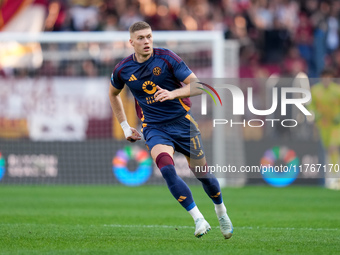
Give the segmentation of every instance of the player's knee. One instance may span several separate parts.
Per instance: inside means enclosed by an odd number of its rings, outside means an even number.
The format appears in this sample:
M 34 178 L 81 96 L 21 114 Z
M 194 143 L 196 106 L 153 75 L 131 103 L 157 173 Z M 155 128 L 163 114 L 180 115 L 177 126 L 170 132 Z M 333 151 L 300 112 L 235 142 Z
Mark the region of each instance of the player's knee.
M 156 163 L 161 172 L 161 173 L 163 177 L 166 181 L 169 187 L 175 184 L 178 178 L 176 171 L 174 167 L 174 163 L 172 157 L 167 153 L 163 152 L 158 155 L 156 159 Z
M 174 166 L 174 162 L 172 158 L 168 153 L 164 152 L 161 153 L 157 156 L 155 162 L 156 160 L 156 165 L 157 165 L 159 169 L 161 169 L 165 166 L 171 165 Z

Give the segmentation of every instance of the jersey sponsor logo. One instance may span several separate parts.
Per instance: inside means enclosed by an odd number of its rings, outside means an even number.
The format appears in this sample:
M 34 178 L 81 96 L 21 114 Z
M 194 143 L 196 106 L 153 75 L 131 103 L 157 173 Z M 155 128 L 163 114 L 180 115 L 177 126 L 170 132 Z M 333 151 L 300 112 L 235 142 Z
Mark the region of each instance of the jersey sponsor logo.
M 155 93 L 157 89 L 156 87 L 156 83 L 155 85 L 152 81 L 145 81 L 142 86 L 143 91 L 150 95 Z
M 157 66 L 158 67 L 154 67 L 153 70 L 153 74 L 157 76 L 159 76 L 161 73 L 161 68 Z
M 133 75 L 135 74 L 132 74 L 129 79 L 129 81 L 136 81 L 138 79 Z

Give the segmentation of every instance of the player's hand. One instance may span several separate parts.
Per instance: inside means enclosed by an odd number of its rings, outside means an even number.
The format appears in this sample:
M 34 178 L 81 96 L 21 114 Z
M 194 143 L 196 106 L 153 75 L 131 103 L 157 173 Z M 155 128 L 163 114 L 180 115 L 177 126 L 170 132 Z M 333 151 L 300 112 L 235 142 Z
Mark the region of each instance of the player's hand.
M 126 140 L 130 141 L 131 142 L 136 142 L 137 140 L 141 140 L 141 134 L 134 128 L 130 127 L 131 133 L 130 135 L 126 136 Z
M 163 89 L 157 85 L 157 87 L 156 87 L 158 91 L 154 94 L 155 101 L 158 101 L 163 102 L 167 100 L 173 100 L 174 98 L 174 96 L 172 92 L 165 89 Z

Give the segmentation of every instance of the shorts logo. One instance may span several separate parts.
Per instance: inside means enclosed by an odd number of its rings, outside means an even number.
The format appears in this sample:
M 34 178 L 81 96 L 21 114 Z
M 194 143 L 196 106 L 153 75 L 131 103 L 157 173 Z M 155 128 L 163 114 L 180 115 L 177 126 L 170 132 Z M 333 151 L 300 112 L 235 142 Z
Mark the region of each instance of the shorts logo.
M 198 153 L 197 157 L 200 157 L 204 154 L 202 150 L 200 150 L 199 155 Z
M 151 81 L 145 81 L 142 86 L 143 91 L 147 93 L 148 94 L 153 94 L 155 93 L 157 89 L 155 84 Z
M 157 68 L 156 66 L 153 70 L 153 74 L 157 76 L 159 76 L 161 73 L 161 68 L 157 66 Z

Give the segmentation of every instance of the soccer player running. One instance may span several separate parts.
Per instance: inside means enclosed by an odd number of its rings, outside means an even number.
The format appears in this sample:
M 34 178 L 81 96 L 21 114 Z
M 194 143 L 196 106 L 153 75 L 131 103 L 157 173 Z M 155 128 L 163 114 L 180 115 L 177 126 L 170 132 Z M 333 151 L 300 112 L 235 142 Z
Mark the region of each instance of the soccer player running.
M 121 99 L 119 94 L 126 84 L 134 95 L 137 114 L 142 122 L 142 131 L 147 147 L 167 184 L 170 191 L 175 198 L 189 213 L 193 217 L 196 227 L 194 233 L 196 237 L 200 237 L 207 233 L 211 228 L 196 205 L 189 187 L 176 173 L 173 156 L 175 150 L 185 155 L 188 161 L 189 166 L 197 178 L 201 182 L 206 193 L 213 201 L 223 236 L 228 239 L 232 236 L 233 227 L 222 199 L 221 190 L 217 179 L 209 172 L 201 173 L 195 173 L 195 166 L 203 166 L 203 169 L 207 169 L 207 165 L 201 142 L 201 136 L 196 123 L 190 114 L 190 101 L 189 97 L 201 94 L 200 83 L 189 83 L 197 77 L 187 66 L 178 55 L 168 49 L 160 48 L 153 48 L 153 40 L 151 27 L 148 23 L 142 21 L 134 23 L 129 29 L 130 33 L 130 43 L 134 49 L 134 53 L 117 64 L 112 73 L 109 94 L 112 109 L 124 132 L 126 139 L 131 142 L 142 139 L 140 133 L 128 124 Z M 180 82 L 185 83 L 183 87 Z

